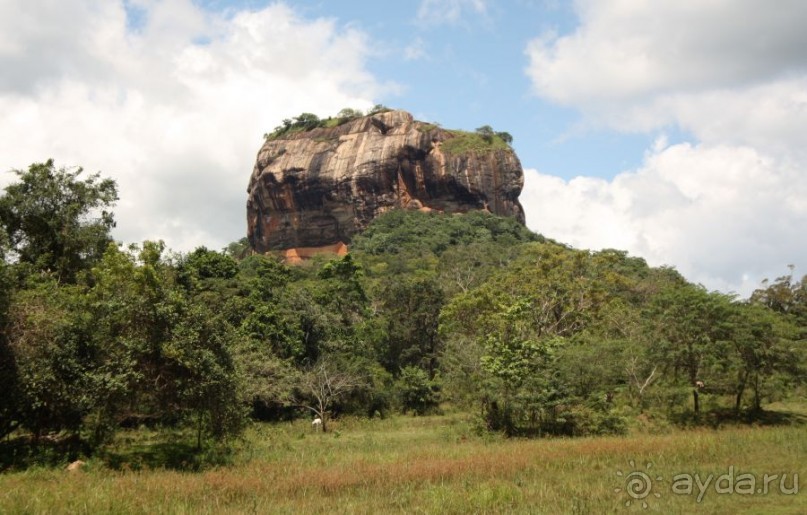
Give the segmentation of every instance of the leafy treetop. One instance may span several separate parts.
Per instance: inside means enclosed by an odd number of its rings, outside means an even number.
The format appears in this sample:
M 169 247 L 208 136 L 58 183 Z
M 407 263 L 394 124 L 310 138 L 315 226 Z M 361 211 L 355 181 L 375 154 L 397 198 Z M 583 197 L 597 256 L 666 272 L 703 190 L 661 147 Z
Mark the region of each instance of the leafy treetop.
M 88 269 L 101 258 L 111 238 L 109 232 L 116 225 L 110 209 L 118 198 L 117 185 L 112 179 L 101 179 L 98 173 L 82 178 L 83 169 L 56 168 L 52 159 L 43 163 L 34 163 L 26 170 L 13 170 L 19 181 L 9 185 L 0 199 L 0 220 L 7 236 L 10 249 L 19 262 L 33 266 L 36 270 L 53 273 L 59 281 L 73 282 L 80 271 Z

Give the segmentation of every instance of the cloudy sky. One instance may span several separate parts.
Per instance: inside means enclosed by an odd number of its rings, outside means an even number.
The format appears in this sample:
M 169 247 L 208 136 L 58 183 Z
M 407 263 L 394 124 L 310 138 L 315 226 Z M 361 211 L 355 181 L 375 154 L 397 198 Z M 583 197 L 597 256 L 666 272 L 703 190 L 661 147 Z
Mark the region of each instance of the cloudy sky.
M 262 136 L 286 118 L 306 111 L 328 116 L 345 107 L 365 109 L 377 103 L 408 110 L 420 119 L 467 131 L 486 124 L 511 133 L 526 174 L 522 199 L 531 229 L 580 248 L 620 248 L 647 259 L 651 265 L 673 265 L 691 280 L 713 289 L 748 294 L 763 279 L 785 274 L 792 263 L 798 275 L 807 273 L 807 36 L 807 3 L 802 0 L 576 0 L 399 0 L 394 2 L 305 0 L 0 0 L 0 170 L 7 171 L 54 157 L 58 166 L 81 166 L 117 180 L 120 190 L 115 237 L 128 243 L 161 238 L 174 250 L 190 250 L 201 244 L 216 249 L 245 235 L 245 189 Z M 12 174 L 2 173 L 0 185 L 12 180 Z

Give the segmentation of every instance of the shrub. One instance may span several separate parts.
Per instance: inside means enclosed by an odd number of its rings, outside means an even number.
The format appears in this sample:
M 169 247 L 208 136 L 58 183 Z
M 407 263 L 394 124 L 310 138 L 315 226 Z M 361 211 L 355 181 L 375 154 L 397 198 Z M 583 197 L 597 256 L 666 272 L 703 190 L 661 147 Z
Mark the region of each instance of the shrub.
M 438 382 L 434 380 L 430 380 L 426 371 L 418 367 L 408 366 L 401 370 L 397 385 L 402 411 L 406 412 L 410 411 L 417 415 L 423 415 L 432 412 L 437 408 L 439 401 L 439 387 Z

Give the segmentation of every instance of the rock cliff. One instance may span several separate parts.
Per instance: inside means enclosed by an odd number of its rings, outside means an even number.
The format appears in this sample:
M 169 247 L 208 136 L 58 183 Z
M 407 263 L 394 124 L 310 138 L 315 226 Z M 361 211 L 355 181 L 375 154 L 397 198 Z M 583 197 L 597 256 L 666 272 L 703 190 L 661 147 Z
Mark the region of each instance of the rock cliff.
M 513 150 L 499 138 L 443 129 L 431 124 L 416 121 L 405 111 L 389 111 L 354 119 L 333 127 L 324 127 L 267 138 L 260 150 L 249 182 L 247 207 L 248 239 L 256 252 L 305 248 L 309 252 L 316 248 L 338 246 L 349 242 L 352 236 L 366 227 L 374 217 L 394 208 L 436 210 L 450 213 L 483 210 L 524 221 L 523 209 L 518 200 L 523 184 L 523 170 Z

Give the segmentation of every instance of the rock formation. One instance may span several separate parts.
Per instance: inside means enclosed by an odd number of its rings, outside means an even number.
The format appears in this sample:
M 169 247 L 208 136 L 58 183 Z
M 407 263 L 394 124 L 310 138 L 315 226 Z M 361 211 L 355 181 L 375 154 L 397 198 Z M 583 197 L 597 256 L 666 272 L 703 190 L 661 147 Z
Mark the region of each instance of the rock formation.
M 518 200 L 523 184 L 523 170 L 513 150 L 500 139 L 449 130 L 414 120 L 411 114 L 403 111 L 388 111 L 354 119 L 333 127 L 322 127 L 268 138 L 259 151 L 248 189 L 247 216 L 249 241 L 254 251 L 286 250 L 288 255 L 302 257 L 322 247 L 340 248 L 379 215 L 394 208 L 434 210 L 452 213 L 474 210 L 486 210 L 499 215 L 514 217 L 524 224 L 524 212 Z

